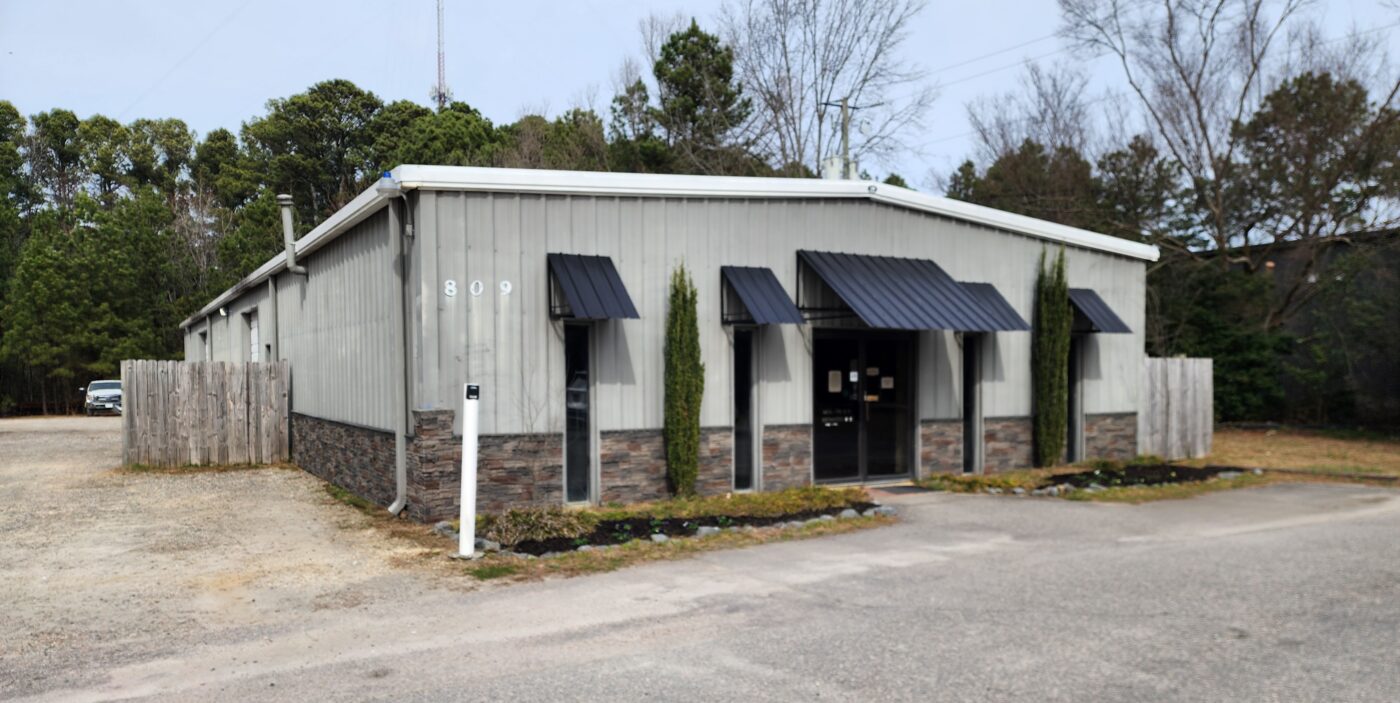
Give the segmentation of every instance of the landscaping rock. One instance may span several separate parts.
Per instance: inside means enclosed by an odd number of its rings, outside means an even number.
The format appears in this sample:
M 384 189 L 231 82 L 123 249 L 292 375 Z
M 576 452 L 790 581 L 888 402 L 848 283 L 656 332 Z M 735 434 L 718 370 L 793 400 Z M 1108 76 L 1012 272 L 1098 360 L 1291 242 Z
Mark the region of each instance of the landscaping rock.
M 704 537 L 717 534 L 721 532 L 720 528 L 711 526 L 701 526 L 697 529 L 696 536 L 699 537 Z
M 576 551 L 583 552 L 592 551 L 596 548 L 592 545 L 586 544 L 578 547 Z
M 475 549 L 485 552 L 497 552 L 501 551 L 501 546 L 498 542 L 478 537 L 475 541 Z
M 877 514 L 875 508 L 871 508 L 866 510 L 861 514 L 865 517 L 873 517 Z
M 457 531 L 452 527 L 452 523 L 448 521 L 441 521 L 433 525 L 432 532 L 441 536 L 451 538 L 456 538 L 458 535 Z
M 839 518 L 846 519 L 855 518 L 860 516 L 859 512 L 852 508 L 848 508 L 841 511 L 838 516 Z
M 1051 486 L 1044 489 L 1044 494 L 1053 497 L 1060 495 L 1060 488 L 1057 486 Z
M 655 533 L 650 536 L 651 541 L 655 543 L 664 543 L 669 541 L 669 536 L 659 533 Z
M 817 517 L 816 519 L 820 521 L 831 521 L 836 520 L 834 516 L 828 514 L 824 514 Z
M 1254 468 L 1252 471 L 1253 475 L 1259 476 L 1258 475 L 1263 475 L 1263 470 L 1259 468 Z
M 1092 483 L 1088 486 L 1087 490 L 1095 492 L 1106 490 L 1106 487 L 1100 484 L 1096 483 Z
M 1031 491 L 1030 495 L 1035 496 L 1044 496 L 1046 493 L 1046 489 L 1042 488 L 1038 488 Z
M 894 516 L 898 511 L 892 506 L 881 505 L 871 510 L 875 515 L 890 516 Z
M 1021 487 L 1017 486 L 1012 489 L 1013 494 L 1020 496 L 1025 495 L 1026 493 L 1025 489 Z
M 1001 488 L 995 487 L 989 487 L 985 489 L 988 494 L 997 495 L 1003 492 Z

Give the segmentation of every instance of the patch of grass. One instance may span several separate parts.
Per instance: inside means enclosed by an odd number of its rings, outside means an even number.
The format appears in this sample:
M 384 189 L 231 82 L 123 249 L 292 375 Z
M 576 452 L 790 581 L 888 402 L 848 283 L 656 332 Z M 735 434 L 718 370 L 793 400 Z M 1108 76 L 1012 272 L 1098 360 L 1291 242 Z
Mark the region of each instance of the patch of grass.
M 639 518 L 684 519 L 723 516 L 732 518 L 755 517 L 777 517 L 814 511 L 825 511 L 843 508 L 853 504 L 871 502 L 868 494 L 862 487 L 832 488 L 809 486 L 769 492 L 738 493 L 723 495 L 673 499 L 622 506 L 610 506 L 586 510 L 602 521 Z
M 1042 485 L 1051 477 L 1057 473 L 1063 473 L 1074 469 L 1060 468 L 1062 469 L 1043 469 L 1021 470 L 1003 473 L 978 475 L 974 474 L 937 474 L 918 481 L 917 485 L 930 490 L 964 493 L 982 493 L 988 488 L 997 488 L 1007 492 L 1019 487 L 1029 491 Z
M 1062 496 L 1069 500 L 1092 502 L 1107 502 L 1137 504 L 1161 500 L 1185 499 L 1212 492 L 1261 486 L 1279 480 L 1273 476 L 1248 473 L 1234 478 L 1219 478 L 1203 481 L 1149 485 L 1110 487 L 1100 491 L 1077 490 Z
M 572 539 L 591 532 L 597 523 L 597 517 L 590 512 L 581 510 L 567 510 L 561 507 L 548 508 L 514 509 L 498 514 L 483 514 L 478 517 L 477 530 L 484 538 L 508 545 L 533 540 L 540 541 L 558 537 Z M 454 525 L 459 525 L 459 521 L 454 521 Z
M 337 501 L 367 514 L 371 514 L 379 512 L 378 506 L 367 500 L 355 494 L 332 483 L 326 482 L 324 486 L 327 494 L 332 498 Z
M 1328 474 L 1370 474 L 1400 476 L 1400 440 L 1362 432 L 1304 430 L 1283 427 L 1262 429 L 1223 427 L 1215 431 L 1211 456 L 1183 463 L 1194 466 L 1217 465 L 1297 470 Z
M 204 465 L 190 464 L 179 466 L 159 466 L 143 464 L 132 464 L 118 467 L 115 471 L 119 473 L 145 474 L 152 475 L 175 475 L 209 473 L 218 473 L 270 469 L 296 469 L 297 467 L 287 464 L 238 464 Z
M 515 572 L 497 577 L 512 582 L 534 580 L 551 577 L 568 577 L 613 571 L 648 562 L 680 559 L 706 552 L 845 533 L 892 524 L 897 518 L 885 516 L 872 516 L 820 522 L 793 528 L 769 528 L 723 533 L 700 539 L 675 539 L 662 543 L 654 543 L 648 540 L 637 540 L 608 549 L 598 549 L 582 552 L 574 551 L 547 558 L 533 559 L 490 553 L 480 560 L 475 570 L 500 565 L 514 568 Z
M 517 574 L 520 570 L 519 564 L 499 562 L 485 564 L 467 569 L 467 573 L 479 580 L 489 580 L 511 576 Z

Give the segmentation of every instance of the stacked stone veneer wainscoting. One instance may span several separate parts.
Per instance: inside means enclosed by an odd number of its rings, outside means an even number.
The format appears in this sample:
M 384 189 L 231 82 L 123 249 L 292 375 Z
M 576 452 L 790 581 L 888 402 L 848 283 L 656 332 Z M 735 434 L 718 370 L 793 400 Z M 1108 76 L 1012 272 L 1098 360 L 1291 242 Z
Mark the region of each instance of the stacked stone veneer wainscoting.
M 762 488 L 767 491 L 776 491 L 794 487 L 811 485 L 812 481 L 812 425 L 764 425 L 762 432 Z
M 603 503 L 628 503 L 664 499 L 670 495 L 667 479 L 664 438 L 661 430 L 625 430 L 601 432 L 599 436 L 599 470 L 600 498 Z
M 961 473 L 963 469 L 963 422 L 959 419 L 951 420 L 921 420 L 920 425 L 920 462 L 923 474 L 948 473 Z
M 1137 455 L 1137 414 L 1132 412 L 1122 413 L 1086 414 L 1084 421 L 1084 441 L 1085 457 L 1128 461 Z
M 701 429 L 699 464 L 696 485 L 696 492 L 701 495 L 721 495 L 733 490 L 733 430 L 730 426 Z
M 563 441 L 561 433 L 544 434 L 484 435 L 478 437 L 478 464 L 477 509 L 481 512 L 500 512 L 510 508 L 557 506 L 563 504 Z M 415 431 L 409 445 L 408 462 L 409 517 L 423 522 L 456 518 L 460 513 L 461 437 L 453 432 L 454 412 L 447 410 L 414 412 Z
M 1027 417 L 984 418 L 984 449 L 983 466 L 986 473 L 1000 472 L 1030 468 L 1033 463 L 1033 429 L 1032 420 Z
M 395 441 L 392 433 L 322 419 L 296 413 L 290 415 L 290 442 L 292 462 L 314 475 L 381 506 L 388 506 L 395 497 L 394 473 L 395 461 Z

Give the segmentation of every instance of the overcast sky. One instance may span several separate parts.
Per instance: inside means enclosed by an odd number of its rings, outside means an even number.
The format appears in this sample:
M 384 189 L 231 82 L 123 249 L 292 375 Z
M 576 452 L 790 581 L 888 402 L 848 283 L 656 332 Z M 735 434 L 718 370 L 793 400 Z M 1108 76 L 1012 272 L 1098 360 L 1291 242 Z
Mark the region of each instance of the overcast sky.
M 299 92 L 320 79 L 346 78 L 388 100 L 404 98 L 426 104 L 435 76 L 435 0 L 209 0 L 151 1 L 0 0 L 0 98 L 14 102 L 25 115 L 62 106 L 84 117 L 99 112 L 126 122 L 139 117 L 180 117 L 201 135 L 219 126 L 236 130 L 244 120 L 262 113 L 266 100 Z M 454 95 L 501 123 L 544 108 L 551 115 L 588 100 L 603 115 L 613 92 L 611 77 L 625 56 L 641 56 L 638 21 L 648 13 L 693 15 L 708 29 L 721 0 L 658 0 L 646 3 L 615 0 L 518 0 L 483 2 L 448 0 L 446 13 L 447 77 Z M 910 140 L 923 148 L 889 165 L 863 164 L 878 175 L 897 169 L 919 188 L 931 186 L 930 173 L 947 173 L 971 151 L 965 105 L 975 97 L 1014 89 L 1024 60 L 1063 61 L 1072 56 L 1053 34 L 1060 22 L 1055 0 L 931 0 L 902 49 L 943 88 L 921 134 Z M 1314 10 L 1329 36 L 1340 36 L 1354 25 L 1366 29 L 1396 22 L 1398 13 L 1376 0 L 1329 0 Z M 1118 76 L 1111 60 L 1085 62 L 1093 77 L 1092 95 L 1117 85 Z M 1386 34 L 1392 46 L 1400 41 L 1400 29 Z

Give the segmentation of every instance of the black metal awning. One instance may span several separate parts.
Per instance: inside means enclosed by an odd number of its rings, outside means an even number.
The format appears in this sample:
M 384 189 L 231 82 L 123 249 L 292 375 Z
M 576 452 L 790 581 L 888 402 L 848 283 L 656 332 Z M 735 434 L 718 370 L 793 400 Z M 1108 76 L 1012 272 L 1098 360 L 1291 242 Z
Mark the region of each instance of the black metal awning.
M 997 325 L 997 331 L 1029 331 L 1031 328 L 1028 322 L 1023 318 L 1019 314 L 992 284 L 986 283 L 962 282 L 962 286 L 981 302 L 983 310 L 994 317 Z
M 1073 329 L 1077 332 L 1108 333 L 1131 333 L 1131 329 L 1123 322 L 1094 290 L 1070 288 L 1068 292 L 1071 304 L 1075 311 Z
M 726 324 L 802 324 L 804 320 L 801 313 L 788 295 L 771 269 L 759 267 L 722 266 L 721 270 L 722 280 L 727 285 L 722 302 L 722 321 Z
M 799 262 L 814 272 L 859 319 L 871 328 L 905 330 L 946 330 L 976 332 L 1025 330 L 1024 321 L 1016 316 L 1019 325 L 1010 327 L 1004 311 L 984 301 L 982 296 L 954 280 L 936 264 L 930 260 L 808 251 L 798 251 Z M 997 293 L 999 304 L 1010 307 Z
M 550 288 L 550 312 L 552 317 L 584 320 L 639 319 L 639 315 L 625 288 L 611 259 L 605 256 L 550 253 L 547 258 L 552 284 Z

